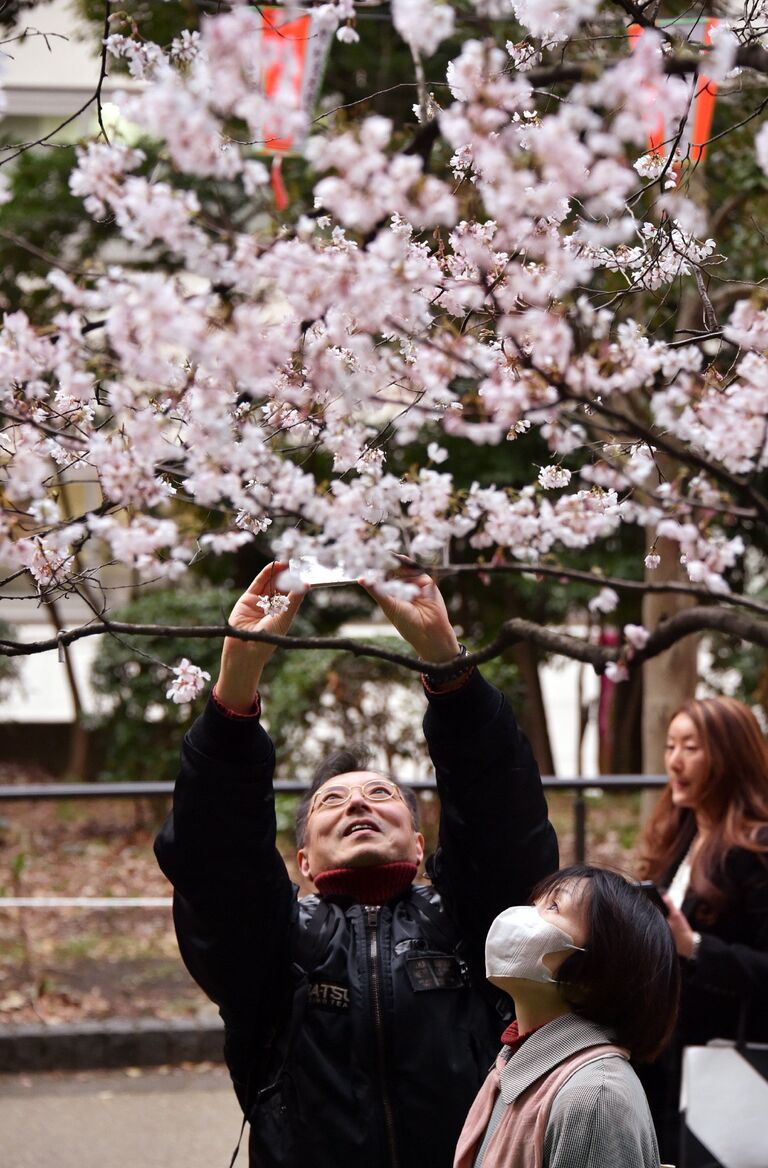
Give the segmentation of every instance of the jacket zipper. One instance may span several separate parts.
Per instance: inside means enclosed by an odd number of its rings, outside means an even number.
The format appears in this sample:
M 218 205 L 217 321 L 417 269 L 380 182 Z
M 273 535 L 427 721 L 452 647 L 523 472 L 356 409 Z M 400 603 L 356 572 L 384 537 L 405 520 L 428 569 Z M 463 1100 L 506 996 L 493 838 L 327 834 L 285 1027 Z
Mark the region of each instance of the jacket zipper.
M 384 1044 L 384 1026 L 379 968 L 379 949 L 378 930 L 379 908 L 372 906 L 365 906 L 367 924 L 369 931 L 369 952 L 374 1023 L 376 1033 L 381 1092 L 390 1157 L 391 1168 L 398 1168 L 398 1160 L 392 1104 L 387 1086 L 385 1045 Z

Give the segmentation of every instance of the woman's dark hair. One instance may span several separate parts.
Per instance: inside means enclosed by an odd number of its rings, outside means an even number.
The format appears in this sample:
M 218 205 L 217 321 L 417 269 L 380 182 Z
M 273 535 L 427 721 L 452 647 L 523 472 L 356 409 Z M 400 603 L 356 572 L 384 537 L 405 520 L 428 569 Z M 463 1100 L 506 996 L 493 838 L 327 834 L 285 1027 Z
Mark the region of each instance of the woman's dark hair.
M 334 752 L 324 758 L 313 773 L 308 790 L 302 797 L 297 808 L 295 820 L 295 835 L 298 848 L 303 848 L 306 837 L 306 829 L 310 806 L 315 792 L 327 781 L 336 776 L 369 769 L 370 751 L 364 746 L 353 745 Z M 388 775 L 383 775 L 397 786 L 410 813 L 414 829 L 418 829 L 419 823 L 418 802 L 414 791 Z
M 680 978 L 678 957 L 667 921 L 641 888 L 617 873 L 585 865 L 574 865 L 552 874 L 537 885 L 530 896 L 533 902 L 567 888 L 577 901 L 585 902 L 586 931 L 585 951 L 573 952 L 563 961 L 556 975 L 557 986 L 573 1012 L 612 1030 L 618 1044 L 627 1048 L 638 1061 L 651 1061 L 665 1048 L 676 1022 Z
M 710 825 L 706 840 L 696 856 L 691 875 L 691 888 L 705 905 L 708 918 L 714 921 L 727 908 L 727 899 L 721 885 L 725 859 L 731 849 L 738 847 L 766 855 L 768 848 L 768 748 L 754 713 L 742 703 L 727 696 L 687 701 L 676 710 L 670 722 L 680 714 L 688 715 L 696 728 L 708 760 L 708 775 L 700 794 L 697 810 L 705 815 Z M 641 841 L 641 869 L 643 875 L 657 881 L 662 881 L 696 834 L 696 821 L 693 809 L 674 806 L 669 785 L 662 794 L 649 820 Z

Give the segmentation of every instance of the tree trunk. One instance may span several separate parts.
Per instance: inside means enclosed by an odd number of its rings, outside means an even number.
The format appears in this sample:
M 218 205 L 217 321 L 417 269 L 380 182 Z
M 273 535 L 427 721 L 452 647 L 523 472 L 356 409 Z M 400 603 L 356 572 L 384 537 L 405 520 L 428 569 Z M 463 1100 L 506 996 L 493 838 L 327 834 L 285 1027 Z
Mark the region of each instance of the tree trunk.
M 643 774 L 664 774 L 664 749 L 670 716 L 682 702 L 694 696 L 698 679 L 698 636 L 689 636 L 680 641 L 669 650 L 644 665 L 642 748 Z M 672 594 L 652 594 L 643 597 L 643 625 L 652 631 L 660 621 L 694 604 L 693 598 Z M 650 539 L 661 559 L 660 566 L 647 576 L 653 582 L 676 581 L 687 582 L 687 575 L 681 570 L 679 545 L 666 540 L 656 540 L 655 532 L 650 531 Z M 704 311 L 702 289 L 692 283 L 683 283 L 676 321 L 676 330 L 693 330 L 702 327 Z M 702 166 L 689 175 L 688 196 L 707 211 L 707 193 Z M 645 822 L 657 801 L 658 793 L 648 790 L 643 793 L 641 804 L 641 822 Z M 657 454 L 657 461 L 664 469 L 665 457 Z
M 636 774 L 642 772 L 642 731 L 643 675 L 639 670 L 631 674 L 628 681 L 611 687 L 605 719 L 601 716 L 600 722 L 605 721 L 607 732 L 603 731 L 601 725 L 598 742 L 598 765 L 600 774 Z M 609 684 L 603 678 L 602 685 Z
M 88 753 L 88 735 L 82 721 L 83 707 L 78 683 L 71 659 L 69 648 L 60 644 L 59 659 L 65 668 L 69 690 L 73 706 L 73 720 L 70 736 L 69 752 L 66 769 L 66 774 L 76 779 L 84 780 L 86 776 Z M 64 628 L 55 601 L 48 599 L 46 605 L 52 624 L 58 635 Z
M 536 759 L 542 774 L 550 775 L 554 774 L 554 765 L 539 672 L 538 650 L 534 644 L 527 642 L 520 642 L 511 648 L 510 653 L 520 673 L 525 695 L 522 706 L 517 712 L 519 722 L 529 739 Z
M 684 638 L 670 649 L 644 664 L 642 745 L 643 749 L 643 774 L 663 774 L 665 741 L 671 715 L 682 702 L 694 696 L 698 679 L 698 634 Z M 645 596 L 643 602 L 643 625 L 652 631 L 661 620 L 694 604 L 693 599 L 683 595 L 654 593 Z M 661 563 L 651 576 L 654 582 L 672 581 L 685 579 L 679 561 L 679 544 L 666 540 L 656 540 L 656 551 L 661 557 Z M 656 791 L 644 791 L 641 807 L 641 820 L 645 820 L 655 804 L 657 797 Z

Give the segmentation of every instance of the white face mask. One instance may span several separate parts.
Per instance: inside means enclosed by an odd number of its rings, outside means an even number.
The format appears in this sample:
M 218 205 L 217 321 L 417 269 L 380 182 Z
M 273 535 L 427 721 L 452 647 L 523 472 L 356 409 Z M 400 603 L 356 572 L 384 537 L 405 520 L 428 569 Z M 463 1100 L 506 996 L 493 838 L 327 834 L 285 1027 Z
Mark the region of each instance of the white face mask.
M 571 936 L 563 930 L 545 920 L 534 906 L 514 906 L 501 913 L 492 924 L 486 940 L 486 975 L 489 981 L 497 984 L 507 978 L 520 978 L 547 983 L 556 981 L 543 963 L 542 957 L 566 949 L 577 950 L 581 948 L 575 945 Z

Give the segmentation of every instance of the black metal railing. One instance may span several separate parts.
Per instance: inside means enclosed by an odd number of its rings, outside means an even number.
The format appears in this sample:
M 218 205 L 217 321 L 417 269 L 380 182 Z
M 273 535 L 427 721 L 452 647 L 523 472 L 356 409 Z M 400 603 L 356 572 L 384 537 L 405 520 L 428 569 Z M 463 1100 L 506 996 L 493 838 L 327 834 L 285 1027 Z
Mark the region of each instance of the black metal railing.
M 173 791 L 173 783 L 169 782 L 124 782 L 76 783 L 72 782 L 7 785 L 0 785 L 0 803 L 8 801 L 170 797 Z M 601 775 L 589 778 L 567 778 L 543 777 L 542 782 L 546 791 L 574 791 L 573 815 L 574 855 L 576 862 L 583 862 L 586 854 L 588 803 L 584 793 L 588 790 L 625 791 L 662 788 L 668 780 L 663 775 Z M 276 793 L 300 794 L 306 791 L 307 785 L 301 782 L 284 780 L 273 783 Z M 424 779 L 407 783 L 415 791 L 435 791 L 435 781 Z

